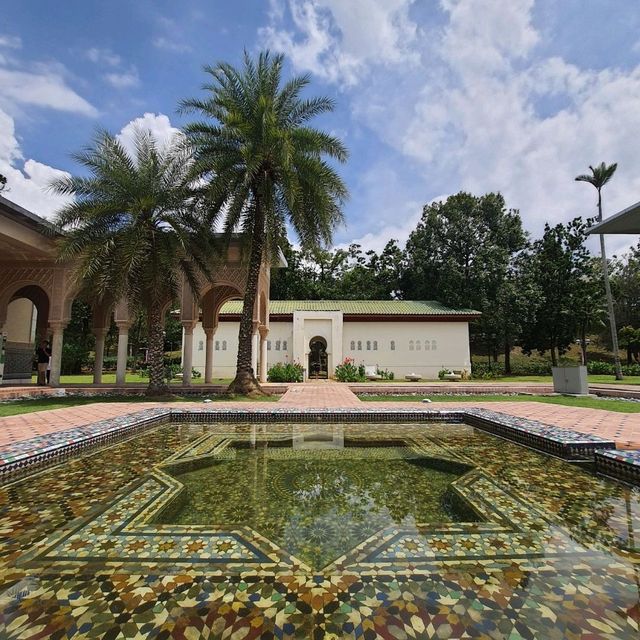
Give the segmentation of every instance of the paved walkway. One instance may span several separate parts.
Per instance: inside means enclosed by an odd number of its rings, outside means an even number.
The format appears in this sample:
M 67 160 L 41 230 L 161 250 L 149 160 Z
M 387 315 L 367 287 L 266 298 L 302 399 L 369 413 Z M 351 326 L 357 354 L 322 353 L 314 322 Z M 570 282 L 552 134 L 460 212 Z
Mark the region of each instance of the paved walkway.
M 640 449 L 640 414 L 627 414 L 596 409 L 570 407 L 537 402 L 505 402 L 468 403 L 434 402 L 427 406 L 434 409 L 468 408 L 475 406 L 572 429 L 579 432 L 598 435 L 615 441 L 618 448 L 629 448 Z M 164 406 L 159 403 L 98 403 L 0 418 L 0 447 L 18 441 L 91 423 L 102 419 L 131 413 L 150 406 Z M 363 402 L 344 385 L 332 382 L 292 385 L 279 401 L 278 405 L 299 409 L 356 407 L 384 409 L 426 407 L 420 402 Z M 212 408 L 247 408 L 247 402 L 216 402 L 208 406 Z M 176 403 L 172 405 L 186 408 L 191 406 L 203 408 L 202 401 L 190 403 Z M 274 407 L 273 403 L 255 403 L 255 406 Z
M 313 408 L 331 408 L 364 406 L 359 398 L 349 389 L 347 385 L 330 381 L 324 381 L 317 383 L 307 383 L 291 385 L 279 401 L 279 405 L 302 409 Z

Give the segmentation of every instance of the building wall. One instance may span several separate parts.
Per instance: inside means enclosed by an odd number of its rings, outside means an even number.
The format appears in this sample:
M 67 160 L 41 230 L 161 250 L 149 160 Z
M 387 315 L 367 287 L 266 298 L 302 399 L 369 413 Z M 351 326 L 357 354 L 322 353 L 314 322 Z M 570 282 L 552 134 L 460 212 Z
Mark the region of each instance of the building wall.
M 344 356 L 355 359 L 356 364 L 373 365 L 393 372 L 396 378 L 403 379 L 405 375 L 415 373 L 427 378 L 436 379 L 439 371 L 444 368 L 457 370 L 470 369 L 468 322 L 344 322 L 343 341 Z
M 231 378 L 235 375 L 239 322 L 230 322 L 220 321 L 214 337 L 214 363 L 213 372 L 214 378 Z M 269 347 L 267 361 L 269 366 L 277 362 L 291 362 L 293 350 L 293 322 L 271 322 L 268 343 Z M 193 367 L 204 376 L 205 360 L 206 336 L 202 327 L 202 323 L 199 322 L 194 329 L 194 344 Z
M 329 361 L 330 369 L 344 357 L 354 358 L 356 364 L 373 365 L 393 372 L 396 378 L 403 380 L 406 374 L 415 373 L 426 379 L 436 379 L 441 368 L 459 370 L 470 369 L 468 322 L 341 322 L 342 340 L 337 349 L 332 345 L 332 335 L 327 320 L 315 320 L 304 318 L 303 333 L 296 338 L 299 343 L 295 353 L 304 352 L 295 358 L 305 366 L 309 339 L 320 334 L 328 341 L 327 350 L 339 356 L 335 362 Z M 239 323 L 220 321 L 214 340 L 218 348 L 214 352 L 214 378 L 231 378 L 235 372 Z M 294 358 L 294 322 L 277 322 L 271 321 L 268 341 L 268 367 L 277 362 L 291 362 Z M 202 326 L 199 322 L 194 331 L 193 367 L 204 375 L 206 338 Z

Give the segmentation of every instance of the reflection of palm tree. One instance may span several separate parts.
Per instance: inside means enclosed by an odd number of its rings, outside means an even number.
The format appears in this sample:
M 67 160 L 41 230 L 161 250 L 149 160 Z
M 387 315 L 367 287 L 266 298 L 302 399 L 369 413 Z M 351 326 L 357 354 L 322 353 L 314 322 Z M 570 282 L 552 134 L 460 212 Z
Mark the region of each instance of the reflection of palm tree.
M 615 374 L 616 380 L 622 380 L 623 378 L 619 354 L 618 342 L 614 306 L 610 285 L 604 235 L 600 234 L 600 244 L 603 274 L 608 310 L 611 335 L 615 366 Z M 575 178 L 576 181 L 582 181 L 590 183 L 596 188 L 598 195 L 598 222 L 602 222 L 602 204 L 601 191 L 604 185 L 611 179 L 617 168 L 617 163 L 608 166 L 603 162 L 596 167 L 590 166 L 591 175 L 585 174 L 580 175 Z

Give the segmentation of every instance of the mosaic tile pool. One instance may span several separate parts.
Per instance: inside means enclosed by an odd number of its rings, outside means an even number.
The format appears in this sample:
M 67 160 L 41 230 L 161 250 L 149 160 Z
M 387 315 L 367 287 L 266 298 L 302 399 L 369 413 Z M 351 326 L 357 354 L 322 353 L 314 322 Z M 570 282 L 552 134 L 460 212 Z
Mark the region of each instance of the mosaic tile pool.
M 639 638 L 640 617 L 640 490 L 594 476 L 584 467 L 544 455 L 463 424 L 250 424 L 236 423 L 163 424 L 119 443 L 76 457 L 0 488 L 0 637 L 13 638 L 576 638 Z M 203 508 L 191 493 L 210 495 L 219 508 Z M 310 504 L 311 517 L 300 506 Z

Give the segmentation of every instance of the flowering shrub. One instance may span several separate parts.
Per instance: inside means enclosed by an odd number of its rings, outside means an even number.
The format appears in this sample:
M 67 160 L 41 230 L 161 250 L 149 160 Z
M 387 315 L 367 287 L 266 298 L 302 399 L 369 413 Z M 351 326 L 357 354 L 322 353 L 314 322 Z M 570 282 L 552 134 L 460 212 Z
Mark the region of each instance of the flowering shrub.
M 363 365 L 359 366 L 356 366 L 352 358 L 345 358 L 343 362 L 335 367 L 335 379 L 341 382 L 361 382 L 366 380 L 365 373 L 365 369 Z
M 293 362 L 295 363 L 275 363 L 268 371 L 268 378 L 269 382 L 303 382 L 303 368 L 301 364 Z

